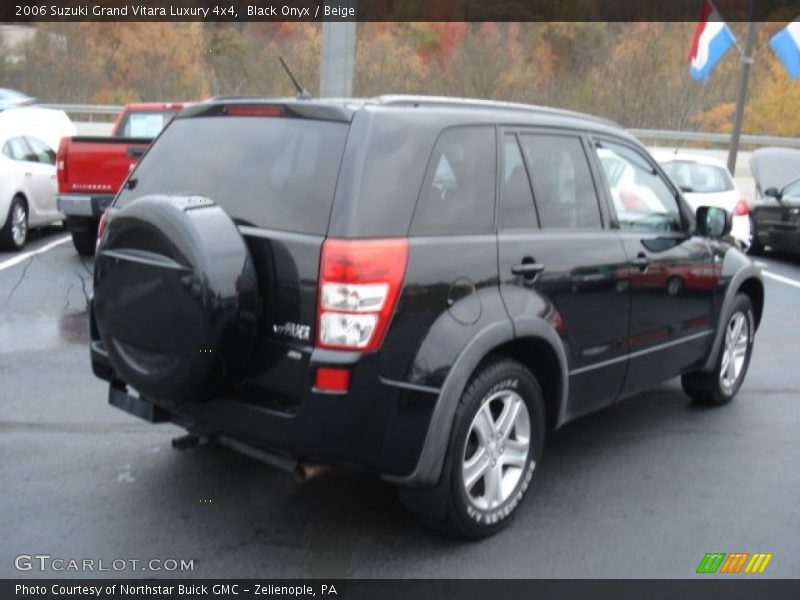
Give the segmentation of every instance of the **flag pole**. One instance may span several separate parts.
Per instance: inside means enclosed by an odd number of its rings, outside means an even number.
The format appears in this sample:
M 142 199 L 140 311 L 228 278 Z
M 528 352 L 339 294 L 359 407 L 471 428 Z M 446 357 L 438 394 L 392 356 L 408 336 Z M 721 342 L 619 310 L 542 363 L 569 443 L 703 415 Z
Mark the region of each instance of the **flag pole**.
M 755 38 L 756 24 L 755 20 L 756 16 L 756 0 L 749 0 L 749 23 L 745 43 L 745 47 L 742 59 L 742 71 L 731 139 L 727 165 L 731 174 L 735 176 L 735 169 L 744 115 L 744 107 L 746 99 L 750 69 L 754 59 L 753 49 Z

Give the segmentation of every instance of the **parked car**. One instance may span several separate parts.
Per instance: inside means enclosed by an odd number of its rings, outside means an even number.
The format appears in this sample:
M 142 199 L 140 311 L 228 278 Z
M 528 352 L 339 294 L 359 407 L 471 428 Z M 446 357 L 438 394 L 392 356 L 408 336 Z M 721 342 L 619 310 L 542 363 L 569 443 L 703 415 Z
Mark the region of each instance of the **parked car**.
M 748 248 L 751 242 L 751 232 L 749 203 L 738 188 L 725 163 L 712 157 L 681 152 L 664 153 L 658 152 L 653 154 L 667 173 L 680 188 L 686 201 L 694 210 L 703 205 L 720 207 L 731 213 L 733 218 L 731 235 L 742 248 Z
M 766 246 L 779 250 L 796 253 L 800 252 L 800 150 L 784 148 L 763 148 L 755 151 L 751 156 L 750 165 L 756 184 L 757 201 L 752 210 L 753 242 L 751 246 L 752 253 L 757 254 L 762 253 Z
M 62 135 L 74 134 L 75 128 L 63 112 L 39 108 L 12 108 L 0 114 L 0 247 L 7 250 L 21 250 L 25 245 L 30 229 L 47 225 L 64 219 L 56 205 L 56 174 L 54 149 Z
M 162 129 L 184 105 L 180 103 L 139 103 L 126 105 L 112 127 L 111 137 L 92 137 L 82 136 L 63 139 L 58 150 L 58 207 L 65 215 L 75 249 L 82 255 L 94 255 L 100 217 L 112 200 L 134 165 L 144 153 L 149 145 Z
M 615 124 L 578 113 L 488 101 L 392 96 L 360 101 L 286 99 L 219 101 L 187 108 L 170 123 L 137 166 L 106 213 L 99 239 L 90 312 L 91 362 L 95 375 L 109 382 L 109 403 L 152 422 L 174 421 L 189 433 L 173 442 L 180 447 L 210 440 L 310 477 L 319 464 L 348 465 L 372 471 L 399 485 L 403 502 L 433 525 L 469 538 L 489 535 L 509 523 L 539 470 L 547 431 L 681 374 L 685 392 L 700 404 L 720 405 L 731 401 L 744 381 L 765 301 L 759 268 L 723 238 L 731 228 L 729 214 L 713 206 L 690 210 L 675 186 L 634 138 Z M 622 191 L 608 166 L 621 164 L 652 205 L 619 214 L 613 201 Z M 690 293 L 669 293 L 667 277 L 646 286 L 629 286 L 631 278 L 666 265 L 671 273 L 694 272 L 697 284 Z
M 34 104 L 36 99 L 15 90 L 4 88 L 0 88 L 0 111 Z

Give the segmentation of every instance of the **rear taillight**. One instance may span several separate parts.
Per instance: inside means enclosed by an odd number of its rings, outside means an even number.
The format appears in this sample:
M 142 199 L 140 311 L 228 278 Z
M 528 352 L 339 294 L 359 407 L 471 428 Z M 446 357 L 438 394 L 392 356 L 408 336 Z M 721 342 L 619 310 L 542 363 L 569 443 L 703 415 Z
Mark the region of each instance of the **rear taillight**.
M 356 240 L 328 239 L 324 242 L 321 255 L 317 325 L 317 346 L 323 348 L 371 351 L 380 347 L 391 319 L 404 278 L 408 255 L 408 243 L 406 239 Z
M 98 246 L 108 224 L 109 216 L 109 209 L 106 209 L 102 214 L 98 224 L 96 247 Z
M 750 214 L 749 208 L 749 204 L 745 198 L 741 198 L 734 208 L 732 212 L 733 216 L 741 216 Z
M 57 173 L 57 177 L 59 192 L 64 193 L 68 192 L 68 186 L 67 155 L 67 150 L 69 143 L 69 138 L 62 138 L 60 141 L 56 157 Z

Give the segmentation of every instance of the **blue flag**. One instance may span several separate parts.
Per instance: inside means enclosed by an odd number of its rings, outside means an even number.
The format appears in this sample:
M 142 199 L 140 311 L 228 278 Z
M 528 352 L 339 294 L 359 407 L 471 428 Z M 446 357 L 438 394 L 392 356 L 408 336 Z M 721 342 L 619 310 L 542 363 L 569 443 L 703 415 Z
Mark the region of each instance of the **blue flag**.
M 800 77 L 800 21 L 794 21 L 771 38 L 769 42 L 770 46 L 783 63 L 792 78 Z

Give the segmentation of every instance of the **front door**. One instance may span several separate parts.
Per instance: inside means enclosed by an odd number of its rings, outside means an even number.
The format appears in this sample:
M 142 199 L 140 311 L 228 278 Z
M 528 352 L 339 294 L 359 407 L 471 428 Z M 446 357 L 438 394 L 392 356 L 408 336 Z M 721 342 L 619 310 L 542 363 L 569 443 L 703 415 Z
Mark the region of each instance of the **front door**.
M 713 294 L 719 278 L 719 269 L 706 239 L 695 235 L 677 191 L 646 154 L 634 146 L 611 140 L 594 140 L 595 151 L 606 180 L 606 191 L 613 209 L 628 259 L 624 277 L 631 299 L 631 312 L 628 338 L 626 344 L 629 354 L 628 372 L 625 382 L 625 393 L 629 394 L 650 387 L 683 371 L 702 360 L 707 352 L 713 331 L 711 320 Z

